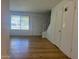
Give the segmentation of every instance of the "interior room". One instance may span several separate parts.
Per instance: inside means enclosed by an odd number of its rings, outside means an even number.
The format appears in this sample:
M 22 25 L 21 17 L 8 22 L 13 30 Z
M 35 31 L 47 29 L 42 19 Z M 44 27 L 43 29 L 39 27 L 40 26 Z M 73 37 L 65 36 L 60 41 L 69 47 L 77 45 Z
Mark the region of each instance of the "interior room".
M 77 12 L 78 14 L 77 0 L 2 0 L 1 3 L 1 55 L 1 59 L 78 59 L 78 37 L 77 39 L 78 33 L 78 28 L 77 24 L 78 20 L 78 17 Z

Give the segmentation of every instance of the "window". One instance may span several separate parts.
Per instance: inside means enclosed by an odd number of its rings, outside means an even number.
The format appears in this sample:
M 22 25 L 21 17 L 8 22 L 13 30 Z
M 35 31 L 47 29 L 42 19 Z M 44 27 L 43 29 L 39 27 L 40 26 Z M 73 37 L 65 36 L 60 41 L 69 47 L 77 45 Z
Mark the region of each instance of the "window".
M 15 15 L 11 15 L 11 29 L 14 30 L 29 30 L 29 16 L 21 16 Z

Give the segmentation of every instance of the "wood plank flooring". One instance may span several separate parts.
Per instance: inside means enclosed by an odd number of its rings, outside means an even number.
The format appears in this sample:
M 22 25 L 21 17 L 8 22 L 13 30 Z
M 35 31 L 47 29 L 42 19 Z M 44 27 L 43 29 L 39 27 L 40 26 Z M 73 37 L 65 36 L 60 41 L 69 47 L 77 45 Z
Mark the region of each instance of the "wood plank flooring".
M 10 59 L 70 59 L 62 53 L 58 48 L 46 39 L 39 37 L 11 37 L 10 50 Z

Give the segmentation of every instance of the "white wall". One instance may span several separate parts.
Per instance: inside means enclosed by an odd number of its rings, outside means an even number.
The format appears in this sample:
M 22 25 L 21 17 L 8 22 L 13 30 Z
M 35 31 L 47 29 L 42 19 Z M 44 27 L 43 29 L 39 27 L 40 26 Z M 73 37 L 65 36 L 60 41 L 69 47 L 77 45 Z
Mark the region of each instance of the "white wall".
M 64 6 L 61 4 L 64 2 L 62 2 L 60 3 L 53 8 L 52 7 L 51 14 L 51 19 L 50 24 L 47 31 L 47 36 L 46 37 L 54 44 L 56 44 L 55 40 L 56 42 L 55 37 L 55 32 L 56 20 L 57 16 L 56 18 L 57 14 L 57 11 L 61 8 L 63 8 L 60 6 Z
M 73 40 L 72 39 L 73 39 L 74 1 L 73 0 L 69 0 L 67 1 L 67 0 L 64 0 L 53 8 L 52 8 L 52 13 L 51 13 L 51 22 L 48 29 L 47 32 L 46 32 L 47 34 L 46 35 L 47 38 L 48 38 L 49 41 L 51 41 L 53 44 L 57 45 L 60 48 L 61 51 L 63 51 L 64 54 L 66 54 L 68 57 L 72 58 L 72 51 L 71 51 L 72 49 L 75 50 L 77 49 L 77 46 L 76 46 L 76 49 L 74 49 L 72 48 L 72 44 L 75 45 L 72 43 Z M 57 30 L 56 28 L 56 25 L 57 25 L 56 22 L 59 23 L 59 17 L 57 17 L 57 11 L 59 13 L 60 11 L 59 10 L 62 10 L 62 14 L 59 14 L 62 15 L 62 23 L 61 23 L 61 29 L 60 29 L 61 31 L 60 41 L 59 42 L 57 41 L 57 38 L 59 36 L 55 35 Z M 68 11 L 66 12 L 64 11 L 66 7 L 68 7 Z M 78 29 L 74 29 L 74 31 Z M 77 36 L 77 33 L 75 33 L 76 35 Z M 74 36 L 77 39 L 77 37 Z M 74 25 L 75 26 L 78 24 Z M 77 51 L 75 53 L 77 55 L 76 53 Z M 59 43 L 59 42 L 61 42 Z M 76 21 L 77 22 L 77 21 Z M 77 28 L 77 27 L 76 28 Z M 77 45 L 77 44 L 76 44 Z
M 25 12 L 11 12 L 11 16 L 12 14 L 21 15 L 25 15 L 30 17 L 30 29 L 26 31 L 22 31 L 10 30 L 10 35 L 42 35 L 43 27 L 44 24 L 47 24 L 46 26 L 47 28 L 47 26 L 49 22 L 50 18 L 49 20 L 50 16 L 49 13 L 31 13 L 27 12 L 29 13 Z
M 54 45 L 54 35 L 55 23 L 55 14 L 56 16 L 54 9 L 54 7 L 51 12 L 51 18 L 49 26 L 47 32 L 47 36 L 46 36 Z M 54 11 L 54 12 L 53 13 L 53 11 Z
M 0 59 L 8 59 L 9 53 L 9 49 L 8 51 L 9 47 L 9 33 L 8 28 L 7 21 L 9 18 L 8 19 L 9 12 L 8 8 L 9 10 L 8 6 L 9 8 L 8 2 L 10 1 L 6 0 L 1 0 L 1 56 L 2 58 Z
M 74 7 L 76 7 L 75 12 L 74 16 L 75 14 L 74 20 L 74 24 L 73 31 L 73 35 L 72 48 L 72 59 L 78 59 L 78 8 L 77 4 L 78 4 L 77 0 L 75 0 L 76 2 L 76 6 Z

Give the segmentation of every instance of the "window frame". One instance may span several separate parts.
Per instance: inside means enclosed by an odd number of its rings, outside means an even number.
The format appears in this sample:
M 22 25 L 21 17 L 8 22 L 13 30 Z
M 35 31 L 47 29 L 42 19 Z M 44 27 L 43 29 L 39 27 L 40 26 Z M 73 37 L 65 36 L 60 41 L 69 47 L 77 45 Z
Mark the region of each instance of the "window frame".
M 30 21 L 30 16 L 26 15 L 14 15 L 14 14 L 10 16 L 10 30 L 18 30 L 16 31 L 20 30 L 22 31 L 26 31 L 30 30 Z M 11 22 L 11 16 L 20 16 L 20 29 L 11 29 L 11 25 L 12 27 Z M 25 16 L 29 18 L 29 20 L 28 24 L 29 22 L 28 26 L 29 28 L 27 29 L 21 29 L 21 20 L 22 22 L 21 17 L 24 16 Z

